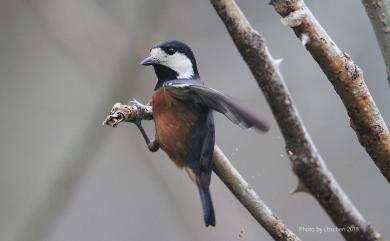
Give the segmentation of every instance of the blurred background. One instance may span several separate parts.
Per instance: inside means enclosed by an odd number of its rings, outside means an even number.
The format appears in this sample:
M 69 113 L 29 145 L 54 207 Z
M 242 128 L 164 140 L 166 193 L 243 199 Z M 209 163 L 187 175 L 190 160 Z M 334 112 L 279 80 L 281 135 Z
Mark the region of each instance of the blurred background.
M 335 227 L 313 197 L 306 194 L 290 195 L 297 182 L 285 153 L 283 140 L 264 98 L 214 10 L 208 1 L 152 0 L 0 0 L 0 106 L 1 114 L 0 139 L 0 241 L 128 241 L 268 240 L 273 240 L 254 220 L 215 175 L 211 186 L 217 218 L 217 227 L 204 228 L 198 192 L 185 173 L 176 169 L 163 152 L 149 153 L 137 129 L 131 124 L 122 124 L 114 129 L 101 124 L 115 102 L 125 103 L 133 97 L 144 103 L 149 100 L 156 80 L 152 69 L 138 64 L 155 42 L 167 39 L 177 39 L 188 43 L 196 54 L 201 76 L 208 85 L 240 99 L 271 123 L 272 130 L 263 136 L 253 131 L 243 131 L 217 113 L 217 142 L 241 173 L 279 217 L 304 240 L 344 240 L 338 232 L 324 234 L 299 231 L 299 227 Z M 266 0 L 238 0 L 238 4 L 252 23 L 265 37 L 274 57 L 284 59 L 281 69 L 301 115 L 314 141 L 337 180 L 364 216 L 386 237 L 390 238 L 390 197 L 389 186 L 358 141 L 349 124 L 345 109 L 327 79 L 290 29 L 280 24 L 280 18 Z M 384 64 L 371 25 L 359 0 L 340 0 L 319 1 L 307 0 L 307 4 L 337 44 L 352 56 L 355 61 L 364 71 L 367 83 L 386 121 L 390 123 L 390 89 L 387 83 Z M 148 122 L 147 129 L 152 134 L 153 124 Z

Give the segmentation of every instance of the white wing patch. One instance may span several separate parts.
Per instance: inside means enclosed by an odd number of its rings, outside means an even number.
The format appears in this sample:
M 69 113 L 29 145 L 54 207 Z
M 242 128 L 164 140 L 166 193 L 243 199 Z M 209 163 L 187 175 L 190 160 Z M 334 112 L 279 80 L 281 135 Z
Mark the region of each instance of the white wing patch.
M 193 77 L 194 76 L 194 72 L 192 63 L 190 59 L 185 55 L 181 53 L 177 52 L 172 55 L 168 55 L 165 51 L 160 48 L 155 48 L 151 50 L 150 55 L 158 59 L 161 65 L 168 67 L 178 73 L 178 79 L 188 79 Z

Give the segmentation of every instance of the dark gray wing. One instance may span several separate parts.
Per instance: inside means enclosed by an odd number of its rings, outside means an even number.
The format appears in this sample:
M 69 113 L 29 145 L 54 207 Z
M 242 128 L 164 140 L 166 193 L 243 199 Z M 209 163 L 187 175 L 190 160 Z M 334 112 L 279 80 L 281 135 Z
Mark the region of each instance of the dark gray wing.
M 190 101 L 196 104 L 206 106 L 223 114 L 231 121 L 235 124 L 243 128 L 247 128 L 254 127 L 259 130 L 264 132 L 270 130 L 266 123 L 257 117 L 248 110 L 241 106 L 233 99 L 229 97 L 218 91 L 200 84 L 201 83 L 189 83 L 179 82 L 173 81 L 175 82 L 169 82 L 163 85 L 171 96 L 184 101 Z

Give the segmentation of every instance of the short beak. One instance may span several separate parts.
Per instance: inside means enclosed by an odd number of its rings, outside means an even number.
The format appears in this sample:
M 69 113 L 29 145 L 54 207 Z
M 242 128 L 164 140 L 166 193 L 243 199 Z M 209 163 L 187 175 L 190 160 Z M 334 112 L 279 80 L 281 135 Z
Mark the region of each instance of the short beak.
M 144 66 L 150 65 L 159 64 L 160 61 L 158 61 L 160 60 L 154 57 L 150 56 L 144 59 L 144 60 L 139 63 L 142 65 L 146 65 Z

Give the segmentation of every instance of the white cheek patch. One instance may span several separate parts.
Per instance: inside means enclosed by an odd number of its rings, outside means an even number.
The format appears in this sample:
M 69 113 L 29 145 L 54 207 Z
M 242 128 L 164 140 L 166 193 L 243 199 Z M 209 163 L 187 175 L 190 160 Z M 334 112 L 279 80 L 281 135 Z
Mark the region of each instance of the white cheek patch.
M 151 50 L 150 55 L 155 58 L 159 59 L 161 65 L 167 66 L 168 67 L 178 73 L 178 78 L 181 79 L 186 79 L 190 78 L 194 76 L 194 72 L 192 63 L 190 59 L 185 55 L 181 53 L 177 52 L 172 55 L 168 55 L 165 51 L 160 48 L 156 48 Z
M 191 60 L 185 55 L 181 53 L 177 52 L 176 53 L 172 55 L 168 55 L 167 60 L 167 66 L 174 70 L 178 73 L 178 78 L 189 78 L 193 77 L 194 73 L 193 66 Z
M 157 58 L 161 63 L 166 61 L 167 54 L 160 48 L 155 48 L 151 50 L 150 53 L 151 56 Z

